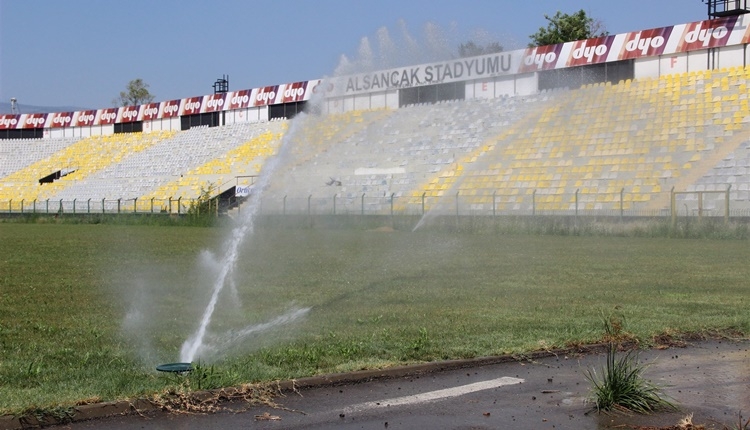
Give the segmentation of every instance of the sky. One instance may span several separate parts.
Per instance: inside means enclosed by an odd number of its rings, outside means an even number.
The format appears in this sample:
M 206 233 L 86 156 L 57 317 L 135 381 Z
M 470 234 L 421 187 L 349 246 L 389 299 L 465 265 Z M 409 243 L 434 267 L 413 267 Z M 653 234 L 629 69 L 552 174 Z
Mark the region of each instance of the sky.
M 508 50 L 522 48 L 529 44 L 529 36 L 547 24 L 543 15 L 558 12 L 573 13 L 581 9 L 602 22 L 609 33 L 614 34 L 703 20 L 708 10 L 703 0 L 526 0 L 275 0 L 65 0 L 0 0 L 0 103 L 16 97 L 23 113 L 23 106 L 63 106 L 91 109 L 113 107 L 113 101 L 132 79 L 142 78 L 157 101 L 211 94 L 216 79 L 228 74 L 230 91 L 334 76 L 343 58 L 355 62 L 368 47 L 375 57 L 388 55 L 381 40 L 392 41 L 396 49 L 405 40 L 414 39 L 420 47 L 438 43 L 448 51 L 471 39 L 486 43 L 497 41 Z

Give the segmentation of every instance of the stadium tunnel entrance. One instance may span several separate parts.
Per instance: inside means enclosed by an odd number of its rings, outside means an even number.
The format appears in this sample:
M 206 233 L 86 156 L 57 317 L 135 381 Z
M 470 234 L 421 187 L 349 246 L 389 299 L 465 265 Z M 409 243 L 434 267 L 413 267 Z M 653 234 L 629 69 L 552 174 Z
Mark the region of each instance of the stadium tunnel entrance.
M 291 119 L 300 113 L 306 110 L 308 102 L 306 101 L 301 101 L 297 102 L 291 102 L 273 105 L 269 105 L 268 112 L 269 120 L 278 119 Z
M 0 129 L 0 139 L 40 139 L 44 138 L 44 128 L 23 128 L 21 129 Z
M 114 134 L 123 133 L 134 133 L 143 131 L 143 121 L 133 121 L 135 122 L 115 123 L 114 126 Z
M 466 85 L 464 81 L 452 83 L 429 85 L 410 88 L 404 88 L 399 90 L 399 107 L 422 103 L 433 104 L 442 101 L 461 100 L 465 100 Z
M 585 85 L 610 82 L 615 84 L 622 80 L 634 79 L 635 75 L 635 60 L 625 60 L 611 63 L 604 63 L 592 65 L 551 70 L 539 72 L 538 83 L 538 91 L 565 88 L 575 89 Z
M 193 127 L 205 126 L 210 127 L 215 127 L 220 125 L 220 117 L 219 112 L 210 112 L 201 114 L 185 115 L 180 117 L 181 123 L 181 130 L 184 131 L 189 129 Z

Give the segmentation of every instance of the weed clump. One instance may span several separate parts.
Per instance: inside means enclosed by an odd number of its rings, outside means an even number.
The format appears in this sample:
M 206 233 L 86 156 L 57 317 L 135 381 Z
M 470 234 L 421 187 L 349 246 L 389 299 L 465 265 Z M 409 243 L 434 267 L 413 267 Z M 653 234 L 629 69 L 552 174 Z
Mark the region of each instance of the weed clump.
M 618 350 L 621 342 L 629 337 L 623 332 L 624 318 L 611 315 L 603 319 L 605 335 L 608 345 L 606 363 L 599 376 L 594 368 L 587 370 L 586 375 L 593 387 L 593 400 L 597 411 L 621 411 L 647 414 L 661 410 L 676 409 L 676 406 L 665 398 L 659 387 L 644 378 L 643 374 L 647 366 L 639 362 L 637 350 L 631 349 L 618 357 Z

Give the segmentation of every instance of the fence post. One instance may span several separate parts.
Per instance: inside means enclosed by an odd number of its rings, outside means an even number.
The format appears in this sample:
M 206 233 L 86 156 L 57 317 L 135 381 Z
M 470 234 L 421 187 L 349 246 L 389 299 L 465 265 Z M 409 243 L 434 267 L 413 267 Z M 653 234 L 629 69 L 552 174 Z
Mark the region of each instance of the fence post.
M 725 216 L 724 218 L 725 224 L 729 222 L 729 217 L 730 203 L 729 198 L 730 200 L 730 194 L 731 184 L 729 184 L 725 193 Z
M 425 202 L 426 192 L 423 192 L 421 198 L 421 215 L 424 216 L 425 214 Z
M 33 213 L 36 214 L 36 203 L 37 199 L 34 199 L 33 202 Z
M 698 215 L 699 221 L 702 220 L 703 204 L 703 192 L 698 192 Z
M 121 212 L 121 198 L 118 198 L 117 201 L 117 214 L 120 214 Z
M 308 197 L 307 202 L 307 212 L 309 218 L 311 215 L 311 199 L 312 195 L 311 193 Z
M 134 201 L 133 213 L 136 213 L 137 211 L 137 202 L 138 198 L 136 197 L 135 196 Z
M 395 193 L 393 193 L 391 194 L 390 203 L 390 212 L 391 218 L 393 218 L 394 212 L 394 201 Z
M 579 201 L 578 197 L 579 191 L 581 189 L 576 189 L 575 194 L 575 220 L 577 226 L 577 221 L 579 205 Z
M 76 204 L 77 198 L 74 198 L 73 201 L 73 214 L 76 214 Z
M 102 214 L 105 214 L 105 198 L 102 198 Z
M 172 210 L 172 198 L 173 197 L 169 196 L 168 201 L 168 212 L 171 216 Z
M 90 203 L 91 199 L 90 197 L 87 201 L 87 214 L 90 214 Z
M 24 212 L 24 203 L 25 199 L 23 199 L 21 200 L 21 204 L 20 209 L 22 215 Z
M 363 193 L 361 197 L 361 215 L 364 215 L 365 213 L 365 208 L 364 210 L 365 204 L 364 206 L 365 193 Z
M 456 223 L 458 223 L 458 194 L 462 191 L 458 190 L 460 191 L 456 191 Z
M 154 200 L 154 198 L 153 196 L 150 200 L 150 211 L 153 215 Z
M 61 216 L 62 216 L 64 212 L 63 207 L 63 199 L 60 199 L 59 202 L 59 207 L 58 211 Z
M 496 215 L 496 190 L 493 190 L 492 199 L 493 208 L 492 209 L 493 219 Z
M 178 215 L 181 215 L 181 200 L 182 196 L 180 196 L 179 198 L 178 196 L 177 203 L 178 207 L 177 209 Z
M 49 199 L 50 198 L 46 199 L 46 213 L 49 214 Z
M 676 226 L 677 213 L 676 212 L 676 200 L 675 195 L 674 186 L 673 186 L 670 191 L 670 202 L 671 220 L 672 228 L 675 228 Z
M 9 213 L 12 213 L 12 199 L 10 199 L 8 205 L 8 209 Z
M 333 197 L 333 215 L 336 215 L 336 200 L 337 194 L 335 193 Z
M 620 192 L 620 222 L 624 221 L 623 220 L 624 212 L 624 188 L 622 188 Z
M 535 198 L 537 190 L 535 188 L 532 193 L 532 216 L 535 216 L 535 211 L 536 213 L 535 206 Z

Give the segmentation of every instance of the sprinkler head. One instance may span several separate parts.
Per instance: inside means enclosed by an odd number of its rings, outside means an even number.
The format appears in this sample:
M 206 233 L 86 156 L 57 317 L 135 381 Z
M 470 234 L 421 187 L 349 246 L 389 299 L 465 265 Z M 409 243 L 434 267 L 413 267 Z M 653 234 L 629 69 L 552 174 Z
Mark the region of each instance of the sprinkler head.
M 156 367 L 156 370 L 161 372 L 176 373 L 184 373 L 189 372 L 193 370 L 192 363 L 186 363 L 171 363 L 161 364 Z

